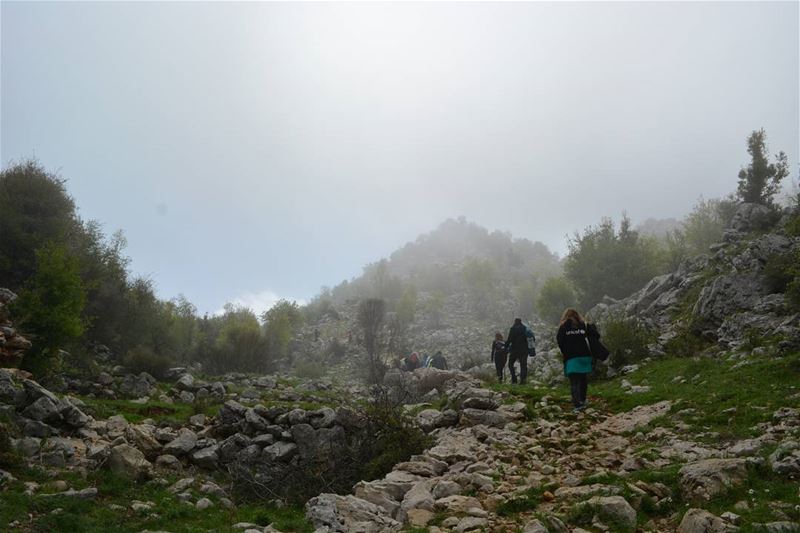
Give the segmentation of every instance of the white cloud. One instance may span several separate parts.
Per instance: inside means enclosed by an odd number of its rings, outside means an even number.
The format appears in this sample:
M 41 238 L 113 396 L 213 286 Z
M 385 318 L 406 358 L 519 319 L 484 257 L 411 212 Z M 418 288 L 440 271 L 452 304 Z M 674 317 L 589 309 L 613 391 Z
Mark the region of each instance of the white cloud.
M 273 307 L 276 303 L 282 299 L 295 302 L 299 305 L 306 305 L 306 300 L 288 297 L 283 297 L 270 290 L 264 290 L 255 293 L 251 292 L 244 292 L 228 302 L 236 306 L 247 307 L 253 311 L 258 316 Z M 220 315 L 224 313 L 224 308 L 219 308 L 213 315 Z

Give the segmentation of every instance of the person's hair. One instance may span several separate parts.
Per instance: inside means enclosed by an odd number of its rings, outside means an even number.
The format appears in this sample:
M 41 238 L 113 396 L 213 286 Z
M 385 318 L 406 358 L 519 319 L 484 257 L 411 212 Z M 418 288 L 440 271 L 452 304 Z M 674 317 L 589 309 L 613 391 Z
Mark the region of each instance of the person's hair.
M 515 318 L 514 321 L 515 324 L 520 324 L 522 323 L 522 319 L 520 318 Z
M 501 341 L 503 340 L 503 336 L 501 332 L 500 333 L 499 331 L 495 333 L 495 340 Z
M 583 318 L 577 310 L 573 308 L 567 308 L 564 312 L 561 319 L 560 324 L 561 325 L 565 324 L 568 321 L 572 322 L 576 326 L 582 323 L 585 323 Z

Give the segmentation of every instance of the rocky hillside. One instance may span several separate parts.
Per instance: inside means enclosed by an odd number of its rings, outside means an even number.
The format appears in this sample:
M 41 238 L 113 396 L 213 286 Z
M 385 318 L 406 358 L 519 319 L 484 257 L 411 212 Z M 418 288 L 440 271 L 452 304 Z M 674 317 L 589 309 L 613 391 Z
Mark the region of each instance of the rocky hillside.
M 745 348 L 750 339 L 773 339 L 776 351 L 785 352 L 800 348 L 800 313 L 789 304 L 783 290 L 771 279 L 776 273 L 770 271 L 771 263 L 782 258 L 796 259 L 800 247 L 800 236 L 787 233 L 786 225 L 794 218 L 789 214 L 767 233 L 761 227 L 770 214 L 767 208 L 753 204 L 741 204 L 738 209 L 722 241 L 712 246 L 708 253 L 687 260 L 674 272 L 657 277 L 638 292 L 621 301 L 607 299 L 588 313 L 602 323 L 604 318 L 618 317 L 635 319 L 659 335 L 652 349 L 653 355 L 662 355 L 674 341 L 691 336 L 707 345 L 727 349 Z

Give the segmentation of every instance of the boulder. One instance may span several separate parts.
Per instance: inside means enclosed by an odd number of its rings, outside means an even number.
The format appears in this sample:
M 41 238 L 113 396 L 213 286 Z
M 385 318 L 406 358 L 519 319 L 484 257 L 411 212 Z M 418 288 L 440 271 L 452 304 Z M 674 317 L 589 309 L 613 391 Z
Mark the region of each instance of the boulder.
M 771 468 L 776 474 L 789 476 L 800 474 L 800 442 L 792 440 L 788 440 L 781 443 L 775 451 L 769 456 L 768 461 Z
M 351 495 L 343 496 L 325 493 L 313 498 L 306 503 L 306 516 L 315 528 L 325 531 L 340 533 L 354 532 L 367 533 L 393 532 L 401 530 L 401 524 L 388 516 L 384 510 L 376 505 Z
M 523 529 L 523 533 L 549 533 L 549 531 L 545 525 L 538 519 L 535 519 L 527 523 L 526 523 Z
M 608 520 L 621 525 L 627 528 L 634 528 L 637 521 L 637 514 L 635 510 L 622 496 L 595 496 L 584 502 L 577 504 L 576 507 L 579 507 L 588 505 L 595 509 L 602 519 Z
M 728 226 L 730 230 L 742 233 L 746 233 L 754 230 L 763 229 L 770 219 L 772 212 L 769 207 L 763 205 L 752 203 L 742 203 L 737 206 Z
M 739 528 L 728 523 L 704 509 L 693 508 L 688 510 L 681 521 L 677 531 L 681 533 L 735 533 Z
M 361 481 L 354 488 L 354 495 L 359 498 L 370 502 L 382 508 L 390 516 L 394 517 L 401 506 L 398 500 L 402 500 L 405 494 L 408 489 L 398 492 L 390 485 L 382 481 L 373 481 L 369 482 Z
M 227 400 L 220 410 L 216 418 L 217 429 L 223 436 L 227 436 L 241 432 L 245 429 L 245 423 L 244 419 L 247 408 L 241 404 L 233 400 Z
M 427 433 L 441 427 L 447 427 L 456 425 L 458 422 L 458 415 L 455 411 L 449 410 L 442 412 L 435 409 L 425 409 L 416 414 L 415 421 L 418 426 L 423 431 Z
M 422 509 L 433 512 L 434 508 L 434 498 L 430 491 L 432 483 L 426 480 L 415 484 L 405 495 L 403 500 L 397 517 L 398 521 L 407 522 L 407 511 L 414 509 Z
M 461 411 L 460 424 L 466 426 L 470 426 L 483 425 L 491 427 L 504 427 L 508 422 L 506 416 L 499 412 L 490 410 L 467 408 Z
M 287 461 L 297 454 L 298 450 L 298 447 L 295 443 L 282 441 L 277 442 L 264 448 L 262 454 L 265 460 L 270 461 Z
M 190 458 L 192 463 L 207 469 L 212 469 L 217 466 L 219 458 L 218 454 L 219 446 L 215 444 L 196 451 L 191 454 Z
M 197 389 L 194 378 L 191 374 L 185 373 L 180 376 L 176 382 L 175 388 L 182 391 L 186 391 L 193 392 Z
M 346 437 L 344 429 L 340 426 L 335 426 L 332 428 L 324 428 L 316 430 L 311 426 L 307 424 L 298 424 L 291 427 L 291 432 L 292 438 L 297 445 L 299 454 L 302 460 L 325 461 L 333 457 L 343 449 L 346 441 Z
M 146 372 L 142 372 L 138 375 L 128 374 L 124 376 L 119 386 L 119 389 L 121 393 L 127 396 L 137 398 L 152 395 L 155 391 L 154 386 L 156 382 L 155 378 Z
M 127 476 L 134 479 L 140 479 L 149 477 L 152 469 L 151 463 L 147 460 L 142 452 L 135 448 L 127 444 L 120 444 L 112 447 L 108 463 L 109 468 L 113 471 Z
M 182 428 L 179 432 L 177 437 L 163 447 L 162 453 L 174 455 L 179 457 L 188 453 L 193 450 L 197 442 L 197 436 L 195 432 L 187 428 Z
M 324 407 L 317 410 L 309 412 L 309 420 L 312 427 L 316 429 L 332 427 L 336 421 L 336 412 L 332 409 L 328 407 Z
M 707 459 L 685 465 L 679 472 L 681 489 L 687 499 L 692 500 L 709 500 L 713 497 L 724 492 L 734 486 L 741 484 L 747 475 L 747 464 L 745 459 Z
M 65 423 L 72 428 L 76 429 L 81 428 L 87 425 L 90 419 L 87 415 L 80 410 L 73 402 L 66 398 L 64 398 L 59 405 L 61 415 Z
M 24 379 L 22 383 L 25 393 L 25 404 L 27 405 L 32 403 L 42 397 L 46 397 L 56 406 L 59 402 L 57 396 L 33 380 L 28 379 Z
M 61 420 L 57 403 L 52 401 L 48 396 L 41 396 L 25 408 L 22 412 L 22 416 L 38 421 L 45 422 L 56 423 Z

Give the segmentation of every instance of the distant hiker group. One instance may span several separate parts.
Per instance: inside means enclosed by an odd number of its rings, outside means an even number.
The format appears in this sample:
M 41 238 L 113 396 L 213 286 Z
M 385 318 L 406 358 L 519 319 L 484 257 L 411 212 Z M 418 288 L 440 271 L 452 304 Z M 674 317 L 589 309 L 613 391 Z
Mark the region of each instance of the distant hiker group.
M 417 352 L 413 352 L 401 360 L 401 369 L 405 371 L 412 371 L 421 368 L 436 368 L 442 370 L 448 370 L 447 362 L 441 351 L 437 351 L 432 357 L 427 354 L 421 355 Z
M 593 369 L 595 359 L 605 361 L 609 355 L 609 351 L 600 341 L 600 334 L 595 324 L 588 323 L 575 309 L 568 308 L 563 313 L 556 336 L 557 343 L 562 354 L 565 374 L 570 382 L 571 396 L 574 409 L 577 413 L 586 408 L 587 402 L 588 378 Z M 506 364 L 508 366 L 512 384 L 525 384 L 527 377 L 527 357 L 535 357 L 535 335 L 531 328 L 522 322 L 521 318 L 516 318 L 504 342 L 502 333 L 496 332 L 491 347 L 491 360 L 495 365 L 498 381 L 503 383 Z M 519 363 L 519 380 L 516 371 L 516 363 Z
M 495 364 L 498 380 L 501 384 L 504 380 L 504 372 L 507 361 L 512 383 L 518 383 L 515 365 L 518 361 L 520 366 L 519 383 L 525 384 L 527 376 L 527 357 L 535 357 L 535 336 L 531 328 L 523 323 L 520 318 L 516 318 L 509 331 L 508 337 L 504 343 L 502 333 L 496 332 L 491 351 L 491 359 Z

